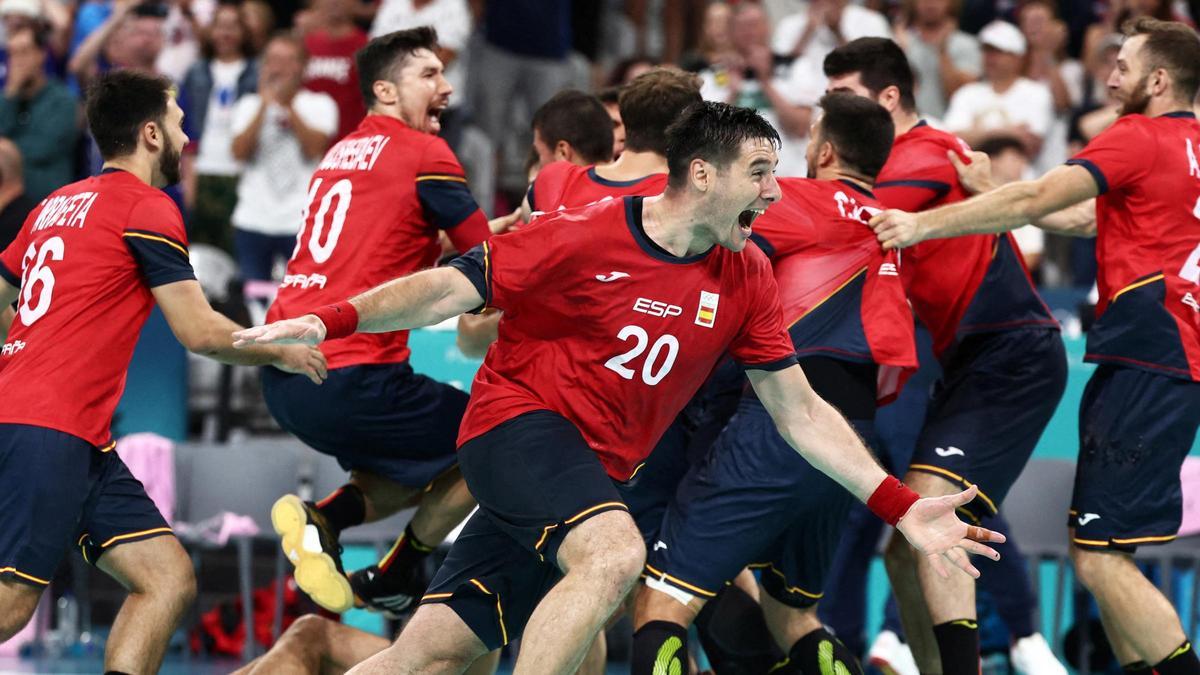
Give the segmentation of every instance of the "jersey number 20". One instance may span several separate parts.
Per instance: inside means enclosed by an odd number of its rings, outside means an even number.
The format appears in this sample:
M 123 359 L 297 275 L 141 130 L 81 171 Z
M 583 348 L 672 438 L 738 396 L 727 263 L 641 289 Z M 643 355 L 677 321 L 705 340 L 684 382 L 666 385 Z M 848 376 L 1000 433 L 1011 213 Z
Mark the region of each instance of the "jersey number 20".
M 642 380 L 648 385 L 657 385 L 671 370 L 678 354 L 679 344 L 675 336 L 665 333 L 655 341 L 643 364 L 641 371 Z M 641 326 L 628 325 L 620 330 L 617 337 L 624 342 L 633 339 L 635 343 L 632 349 L 611 358 L 605 362 L 605 367 L 617 373 L 625 379 L 632 380 L 636 373 L 623 365 L 639 356 L 646 350 L 649 339 L 648 333 Z M 655 367 L 664 349 L 666 354 L 661 363 Z
M 352 185 L 350 179 L 341 179 L 334 183 L 318 202 L 317 196 L 323 182 L 323 178 L 315 178 L 310 186 L 303 218 L 306 225 L 309 215 L 315 206 L 316 211 L 312 219 L 312 226 L 308 241 L 308 249 L 314 261 L 319 264 L 325 263 L 333 253 L 342 232 L 352 196 Z M 296 249 L 293 254 L 293 260 L 299 252 L 305 233 L 303 228 L 298 236 Z M 327 218 L 329 222 L 329 231 L 325 232 Z
M 56 236 L 48 239 L 39 248 L 32 242 L 23 256 L 23 270 L 18 315 L 24 325 L 29 326 L 46 314 L 50 308 L 55 282 L 54 274 L 47 264 L 47 260 L 62 261 L 65 253 L 65 244 L 62 238 Z M 34 297 L 34 286 L 41 286 L 35 303 L 30 304 Z

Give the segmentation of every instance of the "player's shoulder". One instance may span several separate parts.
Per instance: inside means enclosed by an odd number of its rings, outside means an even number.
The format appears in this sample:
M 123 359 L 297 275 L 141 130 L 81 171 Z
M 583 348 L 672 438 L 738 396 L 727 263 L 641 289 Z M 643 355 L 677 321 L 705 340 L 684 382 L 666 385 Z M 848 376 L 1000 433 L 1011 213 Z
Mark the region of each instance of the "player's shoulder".
M 537 183 L 548 184 L 552 182 L 565 182 L 586 174 L 591 167 L 578 165 L 565 160 L 559 160 L 547 164 L 540 168 L 534 182 Z

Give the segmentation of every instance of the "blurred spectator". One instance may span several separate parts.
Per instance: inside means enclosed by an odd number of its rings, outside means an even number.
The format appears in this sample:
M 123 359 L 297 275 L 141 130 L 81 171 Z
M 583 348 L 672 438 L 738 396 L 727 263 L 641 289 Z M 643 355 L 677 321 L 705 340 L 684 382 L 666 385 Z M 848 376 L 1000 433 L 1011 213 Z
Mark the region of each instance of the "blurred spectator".
M 156 62 L 164 46 L 163 26 L 167 11 L 164 5 L 153 3 L 138 4 L 129 0 L 117 0 L 112 6 L 112 12 L 105 21 L 84 40 L 72 57 L 68 65 L 68 70 L 84 88 L 96 75 L 115 68 L 127 68 L 145 72 L 156 72 Z
M 580 165 L 602 164 L 610 162 L 613 143 L 612 134 L 597 131 L 611 125 L 610 117 L 597 97 L 577 90 L 569 89 L 555 94 L 534 113 L 532 122 L 533 142 L 532 146 L 538 157 L 538 168 L 557 161 L 565 161 Z
M 328 94 L 337 104 L 338 112 L 337 138 L 341 138 L 355 129 L 366 113 L 354 60 L 354 54 L 368 42 L 367 34 L 354 23 L 353 0 L 313 0 L 308 18 L 297 17 L 297 26 L 301 28 L 308 60 L 304 76 L 304 86 L 307 90 Z
M 614 66 L 606 82 L 606 86 L 620 86 L 628 83 L 638 76 L 651 70 L 657 65 L 654 60 L 644 56 L 633 56 L 622 60 Z
M 1100 7 L 1106 7 L 1099 22 L 1092 24 L 1085 33 L 1082 54 L 1091 56 L 1111 35 L 1120 35 L 1122 26 L 1129 20 L 1145 16 L 1149 16 L 1161 20 L 1172 20 L 1176 18 L 1171 8 L 1172 0 L 1110 0 L 1106 3 L 1100 3 Z
M 997 20 L 985 27 L 978 35 L 984 51 L 984 80 L 961 87 L 953 96 L 943 122 L 946 129 L 959 135 L 970 145 L 977 146 L 992 136 L 1014 136 L 1023 143 L 1029 156 L 1036 156 L 1053 121 L 1053 100 L 1047 85 L 1020 76 L 1027 48 L 1026 41 L 1020 30 L 1010 23 Z
M 8 139 L 0 138 L 0 249 L 7 248 L 15 239 L 29 214 L 38 204 L 39 200 L 35 200 L 26 193 L 23 179 L 21 155 L 16 145 Z
M 249 33 L 249 37 L 255 54 L 261 54 L 274 31 L 276 26 L 275 16 L 270 4 L 264 0 L 244 0 L 241 5 L 243 23 Z
M 1019 139 L 1009 136 L 992 136 L 976 149 L 987 154 L 990 160 L 992 182 L 998 186 L 1026 179 L 1030 170 L 1030 160 L 1023 143 Z M 1045 245 L 1045 234 L 1043 230 L 1033 225 L 1027 225 L 1013 231 L 1027 268 L 1038 284 L 1042 283 L 1041 267 Z
M 705 10 L 701 35 L 697 49 L 684 55 L 681 61 L 681 67 L 691 72 L 699 72 L 727 61 L 734 56 L 731 35 L 732 10 L 728 2 L 718 0 L 709 3 Z
M 234 228 L 234 247 L 242 278 L 248 282 L 272 280 L 275 267 L 280 266 L 292 255 L 305 207 L 308 181 L 339 127 L 337 103 L 327 94 L 301 89 L 306 57 L 302 43 L 292 35 L 280 34 L 269 42 L 262 58 L 257 94 L 247 94 L 236 103 L 233 114 L 233 156 L 244 164 L 237 188 L 237 204 L 232 216 Z M 263 298 L 265 307 L 271 298 Z
M 824 89 L 823 60 L 830 51 L 848 42 L 861 37 L 891 37 L 891 32 L 886 18 L 881 14 L 861 6 L 849 4 L 849 0 L 811 0 L 806 8 L 782 19 L 776 27 L 772 44 L 774 53 L 808 63 L 808 72 L 818 75 L 821 93 Z
M 1081 102 L 1084 71 L 1081 62 L 1066 57 L 1067 25 L 1057 18 L 1053 0 L 1028 0 L 1018 8 L 1017 16 L 1020 28 L 1028 44 L 1024 73 L 1025 77 L 1044 84 L 1049 88 L 1053 99 L 1054 117 L 1044 139 L 1042 148 L 1033 165 L 1034 173 L 1040 175 L 1066 161 L 1069 157 L 1068 140 L 1071 112 Z
M 63 4 L 54 0 L 0 0 L 0 20 L 3 24 L 3 35 L 10 36 L 23 29 L 35 29 L 46 32 L 46 38 L 48 49 L 47 72 L 52 75 L 61 75 L 70 40 L 71 22 L 70 10 Z M 6 80 L 8 59 L 6 47 L 0 47 L 0 88 L 4 85 Z
M 256 91 L 258 84 L 258 65 L 253 59 L 252 46 L 238 6 L 234 4 L 223 4 L 218 7 L 208 31 L 203 57 L 189 68 L 180 91 L 179 102 L 185 113 L 184 123 L 190 142 L 184 161 L 184 199 L 190 213 L 190 242 L 211 244 L 232 252 L 231 216 L 237 201 L 237 187 L 240 165 L 232 153 L 234 107 L 237 100 Z
M 619 107 L 620 87 L 608 87 L 596 93 L 613 123 L 613 151 L 612 158 L 614 162 L 623 152 L 625 144 L 625 130 Z
M 1069 139 L 1072 155 L 1079 150 L 1096 135 L 1116 121 L 1120 104 L 1113 96 L 1107 85 L 1107 80 L 1115 67 L 1122 40 L 1119 35 L 1111 35 L 1096 48 L 1099 53 L 1086 57 L 1087 72 L 1084 77 L 1081 101 L 1074 113 Z
M 776 172 L 781 176 L 804 176 L 806 167 L 805 152 L 813 105 L 821 93 L 810 87 L 795 87 L 795 80 L 788 80 L 788 62 L 773 55 L 770 46 L 770 29 L 764 9 L 756 3 L 744 2 L 735 6 L 732 21 L 732 41 L 735 57 L 701 72 L 703 98 L 756 109 L 780 132 L 783 141 Z M 823 74 L 819 84 L 823 88 Z
M 75 98 L 62 83 L 47 76 L 45 69 L 48 52 L 45 31 L 24 28 L 8 36 L 9 72 L 0 106 L 0 135 L 13 141 L 20 150 L 23 161 L 25 192 L 37 202 L 54 190 L 72 181 L 74 168 L 73 153 L 78 134 L 78 112 Z
M 193 5 L 200 4 L 195 0 L 175 0 L 164 4 L 167 9 L 162 29 L 164 34 L 164 45 L 156 62 L 156 70 L 177 82 L 181 82 L 189 69 L 201 55 L 201 46 L 199 37 L 202 32 L 202 24 L 193 13 Z
M 905 0 L 896 31 L 896 40 L 905 52 L 912 67 L 916 81 L 915 96 L 916 107 L 922 116 L 940 119 L 944 117 L 949 99 L 959 88 L 978 79 L 982 69 L 982 54 L 978 39 L 960 30 L 957 19 L 961 0 Z

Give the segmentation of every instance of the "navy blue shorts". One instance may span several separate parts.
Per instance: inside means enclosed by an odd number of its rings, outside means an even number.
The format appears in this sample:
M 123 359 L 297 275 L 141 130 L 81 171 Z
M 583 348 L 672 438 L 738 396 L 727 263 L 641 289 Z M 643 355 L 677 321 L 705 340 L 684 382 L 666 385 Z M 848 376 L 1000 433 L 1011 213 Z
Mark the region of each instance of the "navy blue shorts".
M 459 450 L 459 462 L 465 481 L 479 505 L 436 574 L 422 602 L 445 602 L 491 650 L 518 638 L 537 603 L 561 575 L 557 562 L 557 551 L 569 530 L 591 517 L 611 510 L 626 510 L 617 488 L 574 424 L 559 415 L 545 410 L 522 414 L 465 443 Z
M 705 460 L 688 471 L 664 519 L 660 536 L 648 553 L 647 578 L 704 599 L 713 597 L 746 566 L 763 568 L 762 583 L 765 590 L 782 603 L 801 608 L 811 606 L 821 597 L 824 582 L 854 498 L 844 488 L 803 459 L 779 434 L 771 417 L 757 399 L 747 396 Z M 872 364 L 855 364 L 820 357 L 800 360 L 815 389 L 848 416 L 860 418 L 853 425 L 865 438 L 873 438 L 876 367 Z
M 1067 370 L 1064 344 L 1058 331 L 1043 327 L 974 335 L 964 338 L 944 366 L 943 375 L 935 387 L 909 470 L 933 474 L 964 488 L 977 483 L 980 497 L 959 510 L 976 521 L 995 514 L 1011 486 L 1023 470 L 1040 437 L 1058 405 L 1066 385 Z
M 351 366 L 330 370 L 326 381 L 320 385 L 313 384 L 306 376 L 286 373 L 271 367 L 262 368 L 263 392 L 268 408 L 281 427 L 317 451 L 336 457 L 343 468 L 373 473 L 410 487 L 424 487 L 455 464 L 458 429 L 468 401 L 467 393 L 414 372 L 408 363 Z
M 0 512 L 6 515 L 0 531 L 0 577 L 41 587 L 47 585 L 70 546 L 78 546 L 86 560 L 93 565 L 106 550 L 115 546 L 173 533 L 157 508 L 115 452 L 103 452 L 78 437 L 47 428 L 14 424 L 0 424 Z
M 1080 405 L 1080 447 L 1069 524 L 1074 529 L 1073 544 L 1085 548 L 1133 551 L 1139 545 L 1164 543 L 1174 539 L 1180 527 L 1182 512 L 1181 466 L 1194 442 L 1200 422 L 1200 383 L 1179 379 L 1138 369 L 1101 364 L 1087 383 Z
M 274 278 L 272 274 L 276 265 L 287 262 L 295 250 L 297 241 L 296 235 L 271 235 L 234 227 L 233 231 L 234 237 L 234 247 L 241 277 L 248 280 L 270 280 Z

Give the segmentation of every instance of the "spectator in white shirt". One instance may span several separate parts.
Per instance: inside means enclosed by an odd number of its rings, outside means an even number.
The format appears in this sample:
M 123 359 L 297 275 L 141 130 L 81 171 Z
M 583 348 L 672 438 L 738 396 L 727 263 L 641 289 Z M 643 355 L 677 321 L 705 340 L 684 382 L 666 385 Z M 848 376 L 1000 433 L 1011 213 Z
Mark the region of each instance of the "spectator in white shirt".
M 944 116 L 949 98 L 961 87 L 978 79 L 982 69 L 982 52 L 978 41 L 974 36 L 959 30 L 958 19 L 961 0 L 905 0 L 896 33 L 896 40 L 907 56 L 916 77 L 915 98 L 917 109 L 922 115 L 939 119 Z
M 272 298 L 264 297 L 263 288 L 274 288 L 266 283 L 292 254 L 306 204 L 308 181 L 338 128 L 338 107 L 329 95 L 301 88 L 306 60 L 303 44 L 295 37 L 282 33 L 268 42 L 260 67 L 258 93 L 246 95 L 237 102 L 233 115 L 232 155 L 244 164 L 238 187 L 238 203 L 233 213 L 234 247 L 242 277 L 246 282 L 247 299 L 260 299 L 266 306 Z
M 1037 156 L 1054 119 L 1053 99 L 1048 86 L 1021 76 L 1027 45 L 1024 36 L 1013 24 L 994 20 L 978 34 L 984 53 L 984 80 L 961 87 L 952 97 L 943 124 L 946 129 L 958 135 L 971 145 L 976 146 L 991 137 L 1001 135 L 1013 136 L 1020 140 L 1029 156 Z

